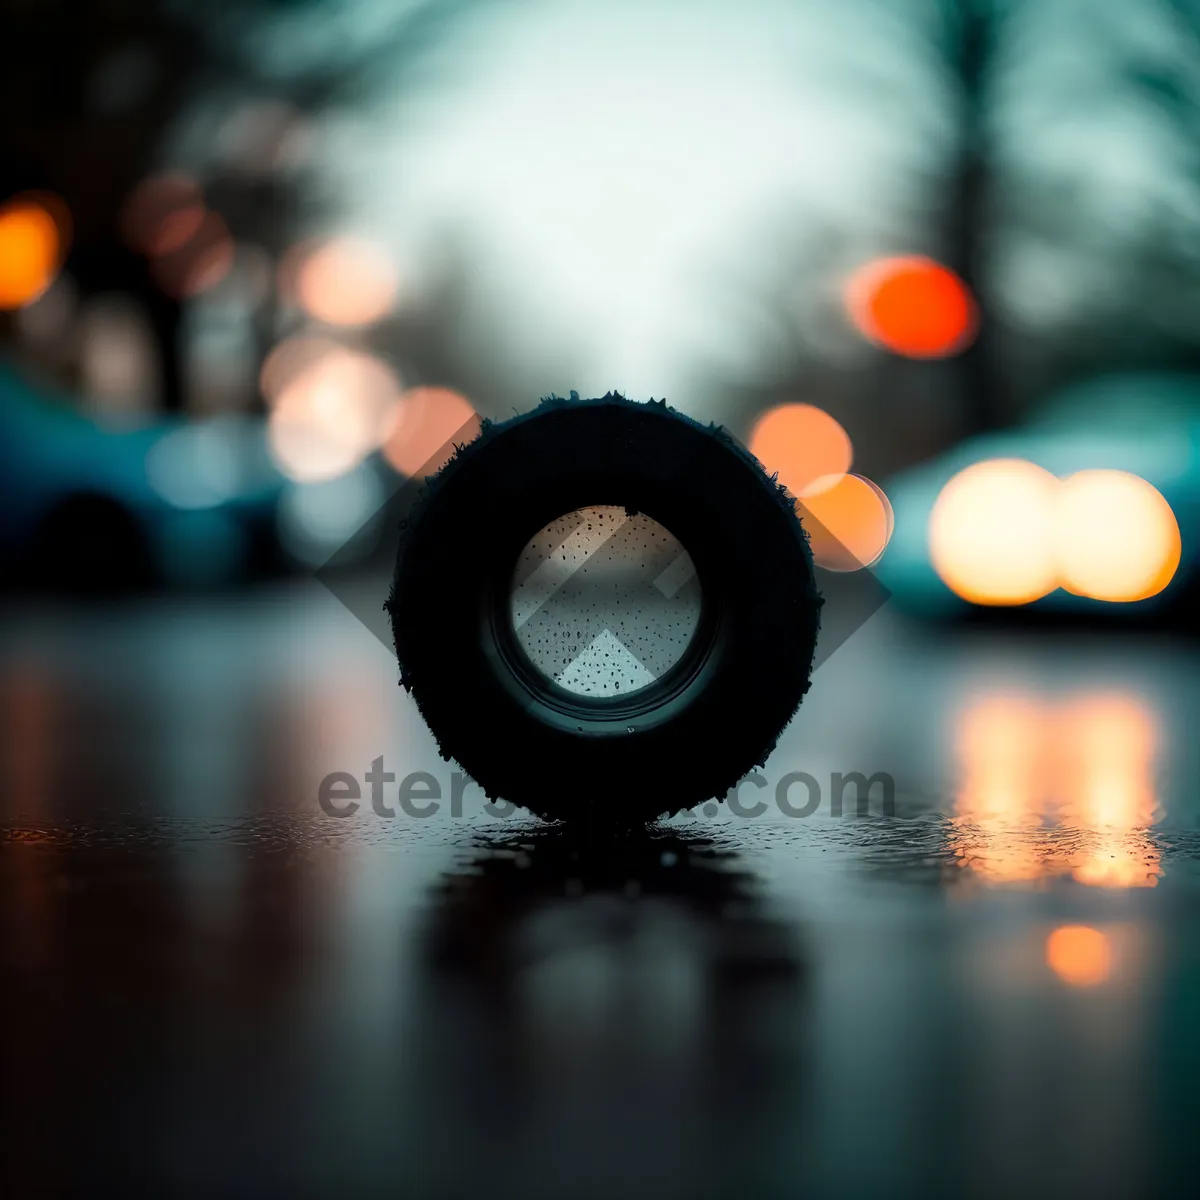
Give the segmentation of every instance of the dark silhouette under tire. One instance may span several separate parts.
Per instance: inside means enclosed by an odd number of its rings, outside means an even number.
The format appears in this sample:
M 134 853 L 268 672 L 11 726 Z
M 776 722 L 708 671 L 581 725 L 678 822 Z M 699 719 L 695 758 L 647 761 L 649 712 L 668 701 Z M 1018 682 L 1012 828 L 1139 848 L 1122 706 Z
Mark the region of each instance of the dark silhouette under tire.
M 595 400 L 547 400 L 536 410 L 484 428 L 426 485 L 403 528 L 389 605 L 401 676 L 447 758 L 454 760 L 493 798 L 503 798 L 549 818 L 641 822 L 721 796 L 768 755 L 808 689 L 820 612 L 811 554 L 790 495 L 724 429 L 700 424 L 660 403 L 639 404 L 611 395 Z M 563 515 L 606 505 L 628 516 L 644 514 L 676 538 L 693 565 L 699 595 L 686 646 L 664 670 L 627 694 L 584 695 L 563 685 L 532 662 L 514 627 L 512 599 L 518 561 L 534 537 Z M 551 563 L 567 579 L 571 566 Z

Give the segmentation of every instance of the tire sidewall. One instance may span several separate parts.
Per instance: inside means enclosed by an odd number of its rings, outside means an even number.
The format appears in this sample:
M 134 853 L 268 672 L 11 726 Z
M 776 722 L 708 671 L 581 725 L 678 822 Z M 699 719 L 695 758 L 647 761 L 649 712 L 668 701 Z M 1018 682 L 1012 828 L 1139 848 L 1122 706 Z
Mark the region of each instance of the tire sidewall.
M 768 754 L 808 688 L 820 606 L 808 544 L 789 497 L 746 450 L 720 429 L 706 427 L 663 406 L 607 397 L 599 401 L 556 401 L 502 424 L 489 425 L 433 479 L 404 529 L 390 606 L 403 677 L 446 757 L 453 759 L 487 792 L 554 818 L 596 809 L 641 820 L 722 795 Z M 611 505 L 646 514 L 672 533 L 689 552 L 701 581 L 703 654 L 656 709 L 638 711 L 653 695 L 619 704 L 558 705 L 539 699 L 514 671 L 504 629 L 513 574 L 520 551 L 551 520 L 588 505 Z

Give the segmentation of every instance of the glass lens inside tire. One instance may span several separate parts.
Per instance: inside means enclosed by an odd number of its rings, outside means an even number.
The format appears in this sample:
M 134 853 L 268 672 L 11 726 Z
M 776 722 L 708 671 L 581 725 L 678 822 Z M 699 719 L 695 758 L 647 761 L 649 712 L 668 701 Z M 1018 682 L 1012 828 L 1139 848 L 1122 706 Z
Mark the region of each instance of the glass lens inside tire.
M 517 640 L 536 670 L 574 695 L 597 699 L 635 694 L 658 680 L 682 658 L 699 627 L 702 597 L 699 579 L 686 549 L 665 527 L 643 514 L 629 515 L 622 507 L 594 506 L 573 511 L 549 523 L 528 542 L 518 560 L 510 597 L 510 613 Z

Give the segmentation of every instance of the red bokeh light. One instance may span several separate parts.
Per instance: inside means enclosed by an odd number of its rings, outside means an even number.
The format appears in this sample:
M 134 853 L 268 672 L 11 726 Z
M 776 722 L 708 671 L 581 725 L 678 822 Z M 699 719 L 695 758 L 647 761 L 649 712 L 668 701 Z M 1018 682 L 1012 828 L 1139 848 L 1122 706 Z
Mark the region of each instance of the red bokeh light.
M 204 212 L 196 228 L 186 239 L 170 252 L 157 255 L 153 260 L 153 272 L 158 283 L 167 293 L 180 298 L 192 297 L 210 289 L 218 284 L 227 276 L 233 265 L 234 257 L 234 244 L 225 223 L 216 212 Z
M 180 172 L 169 172 L 145 179 L 133 190 L 122 208 L 121 225 L 125 238 L 136 249 L 148 255 L 169 255 L 180 249 L 200 230 L 206 212 L 200 186 L 194 179 Z
M 904 256 L 874 260 L 854 272 L 846 287 L 847 312 L 857 329 L 870 341 L 894 353 L 910 358 L 937 358 L 955 354 L 970 344 L 976 334 L 978 318 L 975 303 L 966 285 L 952 270 L 926 257 Z

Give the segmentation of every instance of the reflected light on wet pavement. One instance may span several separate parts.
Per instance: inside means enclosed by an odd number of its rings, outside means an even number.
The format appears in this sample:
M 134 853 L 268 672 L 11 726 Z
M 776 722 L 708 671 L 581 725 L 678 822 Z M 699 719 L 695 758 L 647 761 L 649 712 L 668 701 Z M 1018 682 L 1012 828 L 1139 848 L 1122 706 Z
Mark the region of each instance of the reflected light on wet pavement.
M 1161 873 L 1160 856 L 1149 834 L 1156 815 L 1154 783 L 1157 723 L 1146 703 L 1133 696 L 1099 693 L 1049 703 L 1026 695 L 988 695 L 970 703 L 961 715 L 958 736 L 964 779 L 955 806 L 953 843 L 961 864 L 994 884 L 1030 881 L 1068 874 L 1080 883 L 1106 887 L 1153 887 Z
M 800 714 L 741 801 L 765 805 L 755 818 L 694 813 L 620 840 L 488 812 L 476 787 L 455 793 L 452 772 L 395 680 L 395 661 L 317 585 L 264 591 L 248 598 L 148 602 L 125 610 L 9 612 L 0 646 L 0 788 L 0 1055 L 7 1122 L 0 1180 L 9 1193 L 130 1188 L 213 1195 L 235 1174 L 249 1193 L 549 1196 L 961 1195 L 1045 1194 L 1148 1195 L 1177 1189 L 1191 1167 L 1200 1043 L 1192 1031 L 1200 990 L 1200 807 L 1191 737 L 1200 709 L 1195 650 L 1186 643 L 968 632 L 922 636 L 882 612 L 821 666 Z M 892 775 L 896 813 L 830 810 L 832 772 Z M 321 779 L 338 770 L 360 779 L 362 806 L 348 819 L 324 815 L 316 800 Z M 781 779 L 808 771 L 823 791 L 811 818 L 790 819 L 775 802 Z M 397 804 L 398 780 L 417 770 L 432 777 L 440 808 L 418 819 Z M 387 773 L 384 817 L 374 814 L 366 774 L 378 757 Z

